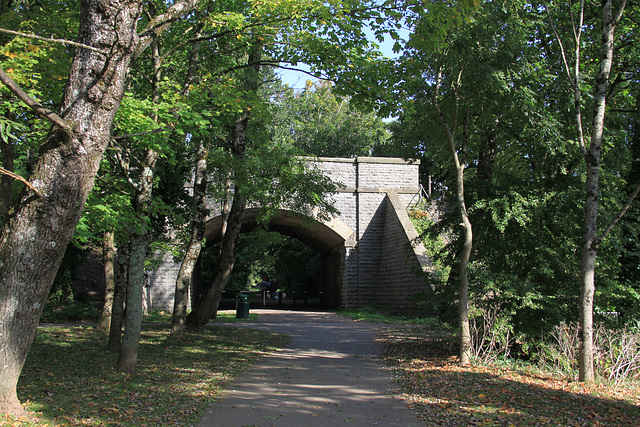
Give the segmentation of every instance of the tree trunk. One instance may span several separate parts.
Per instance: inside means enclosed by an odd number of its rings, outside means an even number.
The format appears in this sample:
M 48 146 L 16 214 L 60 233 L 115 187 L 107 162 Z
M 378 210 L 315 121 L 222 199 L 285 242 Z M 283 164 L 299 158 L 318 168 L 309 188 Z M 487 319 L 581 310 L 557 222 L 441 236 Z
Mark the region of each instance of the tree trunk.
M 214 282 L 204 283 L 199 279 L 199 272 L 200 264 L 197 260 L 194 269 L 194 274 L 198 272 L 198 275 L 192 276 L 191 289 L 192 293 L 191 298 L 192 306 L 191 304 L 192 311 L 186 318 L 186 323 L 197 327 L 201 327 L 201 322 L 199 318 L 206 297 Z M 230 206 L 231 178 L 228 176 L 225 180 L 225 188 L 221 214 L 222 220 L 220 237 L 220 241 L 223 242 L 226 231 L 229 218 Z M 222 256 L 223 246 L 221 243 L 219 250 L 220 252 L 219 256 Z
M 230 210 L 230 197 L 232 184 L 230 175 L 226 175 L 224 182 L 224 195 L 222 204 L 221 219 L 222 220 L 221 227 L 221 233 L 220 237 L 222 242 L 227 229 Z M 222 246 L 221 249 L 222 252 Z
M 227 229 L 222 242 L 221 249 L 221 254 L 217 264 L 216 274 L 213 282 L 194 316 L 197 323 L 196 326 L 200 328 L 204 327 L 211 318 L 216 314 L 220 301 L 222 293 L 228 282 L 236 261 L 238 238 L 240 234 L 243 218 L 246 207 L 246 200 L 240 193 L 237 186 L 236 187 L 229 216 Z
M 200 138 L 197 156 L 194 181 L 194 213 L 190 243 L 184 258 L 176 281 L 171 333 L 171 337 L 175 339 L 183 339 L 185 336 L 185 329 L 187 305 L 188 301 L 188 291 L 191 286 L 194 269 L 202 248 L 206 223 L 207 210 L 205 205 L 205 201 L 207 184 L 207 164 L 208 150 L 203 140 Z
M 122 326 L 124 321 L 126 290 L 128 281 L 129 257 L 129 241 L 118 250 L 118 271 L 116 277 L 110 328 L 109 332 L 108 351 L 112 353 L 118 353 L 121 347 L 122 331 Z
M 140 233 L 133 233 L 131 240 L 131 244 L 129 262 L 129 271 L 126 292 L 126 308 L 124 314 L 125 331 L 122 340 L 117 365 L 118 371 L 130 374 L 135 374 L 137 370 L 137 361 L 142 318 L 142 296 L 144 268 L 144 262 L 146 254 L 147 242 L 144 240 L 145 236 Z
M 141 11 L 140 2 L 116 0 L 105 2 L 87 0 L 82 2 L 79 42 L 109 52 L 109 56 L 87 49 L 77 48 L 60 110 L 62 119 L 74 129 L 70 134 L 54 125 L 41 149 L 40 156 L 29 181 L 43 196 L 39 198 L 24 196 L 13 217 L 4 224 L 0 240 L 0 276 L 2 283 L 0 290 L 0 350 L 0 412 L 17 415 L 24 414 L 16 394 L 16 384 L 35 334 L 38 322 L 51 285 L 80 216 L 109 139 L 112 122 L 124 93 L 126 75 L 132 54 L 137 44 L 136 23 Z
M 176 281 L 174 296 L 174 304 L 172 320 L 172 326 L 170 336 L 174 339 L 185 339 L 186 314 L 189 298 L 189 291 L 194 285 L 193 279 L 195 269 L 204 241 L 204 234 L 206 227 L 206 219 L 207 215 L 206 202 L 208 150 L 204 140 L 200 137 L 196 157 L 194 177 L 193 204 L 192 235 Z M 193 43 L 190 54 L 188 72 L 183 87 L 183 95 L 188 96 L 191 85 L 195 78 L 199 65 L 201 42 Z M 202 36 L 203 25 L 201 25 L 197 32 L 198 37 Z
M 201 328 L 205 326 L 211 317 L 216 315 L 222 293 L 228 282 L 234 267 L 237 255 L 237 246 L 246 207 L 246 197 L 242 194 L 237 182 L 236 182 L 232 204 L 227 221 L 227 225 L 221 245 L 221 253 L 217 265 L 215 278 L 204 297 L 200 305 L 192 312 L 194 321 L 197 327 Z M 241 159 L 245 156 L 246 148 L 246 132 L 249 116 L 248 112 L 241 117 L 237 119 L 232 132 L 231 152 L 235 158 Z
M 0 174 L 0 226 L 3 224 L 7 217 L 11 205 L 12 197 L 13 178 L 5 174 Z M 8 171 L 13 172 L 14 166 L 14 154 L 12 145 L 0 139 L 0 166 L 1 166 Z
M 127 288 L 125 319 L 125 330 L 119 355 L 117 369 L 121 372 L 132 374 L 137 373 L 137 363 L 140 335 L 143 315 L 148 314 L 146 300 L 143 294 L 144 288 L 144 270 L 146 254 L 151 239 L 149 225 L 149 218 L 152 204 L 155 169 L 160 152 L 148 147 L 139 167 L 141 170 L 139 180 L 135 186 L 136 190 L 135 211 L 137 224 L 135 224 L 131 236 L 130 255 Z M 153 72 L 152 85 L 153 83 L 152 100 L 156 103 L 159 99 L 159 85 L 162 78 L 162 61 L 157 40 L 153 40 L 151 44 L 152 48 Z M 153 119 L 157 122 L 157 116 Z
M 159 156 L 158 152 L 151 149 L 147 149 L 142 165 L 140 183 L 136 196 L 136 215 L 139 221 L 134 227 L 131 238 L 126 302 L 125 323 L 125 330 L 120 351 L 117 368 L 121 372 L 135 374 L 137 370 L 137 360 L 143 311 L 142 304 L 144 281 L 144 263 L 148 246 L 150 241 L 149 230 L 147 224 L 152 198 L 155 165 Z
M 247 202 L 240 188 L 239 184 L 236 179 L 232 204 L 227 221 L 226 229 L 222 239 L 221 252 L 217 265 L 214 281 L 206 293 L 201 304 L 192 311 L 191 316 L 196 326 L 201 328 L 205 326 L 210 318 L 216 315 L 222 293 L 228 282 L 234 267 L 237 255 L 237 246 Z M 231 155 L 238 160 L 244 159 L 247 147 L 246 132 L 250 117 L 250 108 L 247 108 L 241 116 L 237 118 L 231 131 Z M 252 99 L 256 94 L 259 86 L 260 72 L 260 58 L 261 46 L 255 45 L 253 50 L 248 56 L 248 66 L 245 70 L 244 86 Z
M 456 201 L 460 214 L 463 227 L 463 235 L 464 237 L 458 265 L 459 287 L 459 305 L 458 309 L 460 333 L 460 364 L 468 364 L 471 360 L 471 336 L 468 311 L 469 311 L 468 294 L 469 287 L 468 272 L 468 267 L 472 246 L 472 226 L 467 213 L 466 209 L 464 193 L 464 166 L 457 161 L 457 155 L 455 155 L 454 160 L 456 167 L 457 186 L 456 191 Z
M 468 311 L 468 292 L 469 288 L 468 273 L 468 268 L 472 246 L 472 226 L 466 210 L 464 183 L 464 173 L 465 165 L 459 158 L 454 135 L 457 125 L 458 104 L 459 100 L 456 91 L 456 108 L 452 127 L 448 124 L 442 112 L 439 101 L 439 89 L 442 81 L 441 76 L 441 71 L 438 71 L 436 81 L 432 95 L 433 105 L 436 111 L 436 117 L 445 133 L 449 150 L 456 174 L 456 204 L 461 218 L 462 232 L 462 245 L 459 256 L 457 268 L 457 272 L 459 283 L 458 308 L 460 335 L 460 364 L 469 364 L 471 360 L 471 336 Z M 468 111 L 464 119 L 468 120 Z M 464 131 L 466 135 L 466 125 Z
M 624 0 L 618 16 L 614 19 L 611 0 L 603 1 L 603 13 L 601 57 L 600 68 L 596 81 L 593 109 L 593 117 L 590 146 L 588 150 L 583 150 L 587 173 L 586 180 L 585 215 L 583 229 L 581 267 L 581 277 L 579 307 L 579 339 L 580 343 L 579 360 L 579 380 L 585 382 L 593 382 L 595 377 L 594 371 L 593 348 L 593 308 L 595 289 L 595 270 L 597 253 L 600 242 L 597 229 L 599 194 L 599 172 L 606 106 L 606 97 L 613 57 L 614 39 L 614 32 L 617 21 L 624 8 Z
M 101 332 L 108 333 L 110 328 L 115 286 L 115 248 L 114 231 L 110 230 L 105 232 L 103 238 L 103 258 L 105 278 L 105 294 L 103 306 L 97 328 Z

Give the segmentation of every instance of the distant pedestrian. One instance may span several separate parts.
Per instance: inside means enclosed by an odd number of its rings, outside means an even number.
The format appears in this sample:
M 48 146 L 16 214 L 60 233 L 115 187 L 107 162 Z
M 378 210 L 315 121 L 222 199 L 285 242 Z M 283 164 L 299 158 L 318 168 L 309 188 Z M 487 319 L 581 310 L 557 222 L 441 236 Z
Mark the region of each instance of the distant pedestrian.
M 269 283 L 268 278 L 263 277 L 262 279 L 257 285 L 263 299 L 263 301 L 266 297 L 266 294 L 269 290 Z
M 259 282 L 257 286 L 258 286 L 259 290 L 262 291 L 268 290 L 269 286 L 269 284 L 263 277 L 262 281 Z
M 277 292 L 278 288 L 277 281 L 275 278 L 272 278 L 269 283 L 269 287 L 270 297 L 271 300 L 276 300 L 277 298 Z

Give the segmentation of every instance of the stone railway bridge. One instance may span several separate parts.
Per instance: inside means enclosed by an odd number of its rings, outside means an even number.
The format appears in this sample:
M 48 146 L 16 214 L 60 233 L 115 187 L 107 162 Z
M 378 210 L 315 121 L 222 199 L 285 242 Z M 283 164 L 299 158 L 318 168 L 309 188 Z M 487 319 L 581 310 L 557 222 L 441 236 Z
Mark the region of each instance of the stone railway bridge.
M 355 308 L 371 304 L 389 309 L 405 309 L 416 304 L 411 297 L 419 293 L 428 294 L 433 291 L 426 279 L 431 272 L 424 246 L 417 241 L 418 235 L 408 216 L 407 207 L 419 195 L 418 164 L 395 158 L 358 157 L 354 158 L 321 158 L 310 161 L 309 167 L 318 168 L 333 180 L 345 186 L 331 196 L 340 214 L 325 223 L 287 210 L 280 210 L 269 223 L 269 229 L 301 240 L 319 253 L 323 261 L 323 305 L 329 307 Z M 167 255 L 158 269 L 150 272 L 146 296 L 150 308 L 172 309 L 175 282 L 180 266 Z M 207 247 L 219 240 L 222 220 L 219 213 L 208 219 L 206 231 Z M 245 214 L 242 231 L 249 231 L 256 227 L 257 209 L 249 209 Z

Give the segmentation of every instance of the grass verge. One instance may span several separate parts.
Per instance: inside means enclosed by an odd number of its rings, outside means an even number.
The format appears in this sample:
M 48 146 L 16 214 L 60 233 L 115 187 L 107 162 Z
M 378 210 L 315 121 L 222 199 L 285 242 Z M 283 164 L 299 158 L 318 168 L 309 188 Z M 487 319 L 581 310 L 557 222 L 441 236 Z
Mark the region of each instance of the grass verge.
M 70 426 L 193 426 L 211 402 L 219 397 L 225 384 L 265 355 L 288 344 L 289 336 L 241 328 L 214 326 L 190 332 L 184 341 L 176 342 L 169 339 L 166 325 L 148 325 L 143 328 L 139 353 L 138 374 L 132 376 L 116 372 L 114 368 L 118 355 L 106 352 L 106 338 L 92 327 L 49 327 L 39 329 L 20 379 L 18 390 L 20 400 L 27 403 L 27 408 L 35 419 L 15 422 L 8 419 L 0 420 L 0 425 L 31 426 L 65 425 Z
M 357 321 L 363 321 L 376 323 L 389 324 L 421 325 L 426 326 L 434 326 L 439 323 L 438 319 L 426 317 L 422 318 L 408 317 L 396 315 L 392 313 L 388 313 L 373 306 L 366 306 L 359 309 L 341 309 L 336 312 L 341 315 Z
M 227 311 L 218 311 L 216 319 L 209 320 L 210 322 L 217 323 L 230 323 L 251 321 L 255 321 L 259 318 L 259 314 L 249 312 L 249 318 L 236 318 L 236 313 Z M 164 310 L 156 310 L 143 317 L 143 323 L 171 323 L 172 319 L 172 313 Z
M 636 426 L 640 417 L 640 385 L 632 383 L 626 383 L 617 387 L 605 384 L 586 385 L 507 363 L 484 366 L 460 366 L 456 354 L 456 344 L 450 333 L 435 329 L 404 326 L 400 329 L 388 329 L 382 332 L 383 356 L 394 371 L 401 396 L 425 421 L 428 426 L 474 425 L 493 426 L 547 425 L 556 426 Z

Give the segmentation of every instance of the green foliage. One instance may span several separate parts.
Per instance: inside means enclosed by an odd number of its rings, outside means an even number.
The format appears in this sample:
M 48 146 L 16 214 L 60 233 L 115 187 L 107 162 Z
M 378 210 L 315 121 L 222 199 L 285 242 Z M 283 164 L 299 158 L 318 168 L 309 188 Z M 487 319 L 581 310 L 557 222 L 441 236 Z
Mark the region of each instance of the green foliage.
M 424 206 L 423 209 L 415 209 L 409 212 L 409 216 L 420 237 L 435 270 L 436 276 L 439 280 L 435 285 L 439 294 L 445 284 L 443 282 L 450 274 L 451 266 L 444 262 L 443 254 L 450 239 L 447 235 L 441 233 L 434 220 L 434 218 L 429 211 L 434 208 L 430 206 Z
M 490 296 L 480 301 L 471 309 L 469 314 L 472 342 L 472 347 L 471 351 L 473 358 L 476 363 L 489 364 L 509 358 L 515 341 L 512 313 L 504 312 L 500 302 L 495 301 Z
M 57 273 L 50 290 L 49 295 L 42 314 L 41 321 L 51 323 L 78 322 L 96 322 L 100 314 L 100 310 L 96 304 L 76 300 L 78 290 L 78 268 L 80 264 L 77 260 L 82 259 L 82 249 L 77 245 L 75 246 L 69 245 L 62 263 Z
M 374 147 L 384 145 L 389 136 L 386 124 L 372 113 L 364 113 L 354 108 L 349 101 L 349 97 L 341 98 L 333 94 L 331 83 L 313 83 L 309 80 L 304 90 L 297 92 L 285 86 L 274 100 L 274 117 L 271 124 L 273 136 L 272 140 L 278 143 L 295 146 L 302 155 L 333 157 L 349 157 L 370 155 Z
M 20 131 L 25 129 L 19 122 L 15 122 L 8 119 L 4 117 L 0 117 L 0 137 L 5 144 L 9 144 L 13 141 L 17 141 L 18 137 L 14 133 L 14 131 Z
M 310 65 L 313 75 L 337 78 L 371 61 L 378 56 L 375 47 L 367 38 L 364 30 L 367 23 L 378 29 L 383 27 L 391 29 L 391 25 L 384 25 L 384 11 L 393 9 L 372 1 L 359 1 L 336 1 L 328 2 L 314 1 L 296 2 L 292 1 L 276 2 L 256 2 L 262 8 L 267 16 L 274 14 L 290 17 L 286 26 L 275 27 L 279 32 L 274 31 L 266 36 L 277 42 L 266 46 L 274 61 L 296 66 L 300 62 Z M 382 23 L 378 24 L 376 18 L 382 19 Z
M 79 322 L 96 323 L 100 315 L 100 308 L 93 304 L 75 301 L 69 301 L 63 304 L 55 304 L 51 299 L 45 307 L 40 321 L 44 323 L 74 323 Z
M 260 228 L 256 228 L 252 232 L 242 234 L 239 239 L 238 257 L 230 280 L 226 290 L 234 292 L 248 290 L 256 290 L 256 284 L 265 277 L 278 279 L 279 289 L 291 295 L 294 291 L 300 296 L 306 291 L 310 297 L 315 297 L 321 289 L 322 271 L 322 262 L 319 254 L 303 243 L 293 238 Z M 214 245 L 202 254 L 202 282 L 207 283 L 213 280 L 214 269 L 219 251 L 218 245 Z
M 62 44 L 5 34 L 1 34 L 0 65 L 15 82 L 30 95 L 55 111 L 55 105 L 59 102 L 73 52 Z M 20 10 L 2 14 L 0 18 L 0 27 L 20 32 L 51 36 L 73 40 L 77 34 L 79 11 L 78 3 L 48 2 L 24 7 Z M 3 96 L 3 108 L 16 112 L 29 111 L 20 102 L 8 103 Z M 0 88 L 0 93 L 8 94 L 8 90 L 3 84 Z M 36 122 L 42 122 L 40 118 L 33 118 L 33 112 L 28 114 Z M 21 121 L 27 122 L 26 117 L 20 117 Z M 36 123 L 29 123 L 30 128 Z
M 300 241 L 287 237 L 279 248 L 274 268 L 275 272 L 275 276 L 278 280 L 279 287 L 288 293 L 290 298 L 294 291 L 298 295 L 306 295 L 311 298 L 315 298 L 322 289 L 322 281 L 323 277 L 322 264 L 322 256 Z
M 73 280 L 72 276 L 73 272 L 70 268 L 62 268 L 57 274 L 51 289 L 48 299 L 48 303 L 55 306 L 64 305 L 73 302 Z
M 444 206 L 453 206 L 450 189 L 454 188 L 447 144 L 432 102 L 435 95 L 458 143 L 458 154 L 465 164 L 465 190 L 468 210 L 473 226 L 474 247 L 470 267 L 472 310 L 479 320 L 494 307 L 500 307 L 493 324 L 516 341 L 514 350 L 528 348 L 542 335 L 548 335 L 556 324 L 568 319 L 577 319 L 581 231 L 583 219 L 584 172 L 569 109 L 573 102 L 549 20 L 543 10 L 525 2 L 483 2 L 467 22 L 454 16 L 457 5 L 445 2 L 427 13 L 416 10 L 411 19 L 414 31 L 397 66 L 400 76 L 391 88 L 399 101 L 392 105 L 381 100 L 384 109 L 399 117 L 391 127 L 394 135 L 384 152 L 419 159 L 423 169 L 434 181 L 435 198 Z M 637 107 L 632 106 L 639 87 L 635 71 L 636 44 L 621 43 L 624 58 L 617 71 L 631 80 L 614 84 L 611 97 L 617 98 L 616 107 L 608 113 L 607 141 L 603 150 L 600 203 L 601 230 L 625 202 L 631 182 L 638 181 L 627 177 L 634 164 L 633 145 L 628 132 L 637 117 Z M 638 285 L 635 279 L 637 219 L 621 225 L 601 245 L 596 272 L 596 312 L 619 314 L 614 317 L 595 314 L 610 325 L 634 322 L 638 309 Z M 438 246 L 440 236 L 456 236 L 459 232 L 459 212 L 449 208 L 437 224 L 418 227 L 440 272 L 455 264 L 459 243 L 454 241 Z M 592 75 L 599 56 L 594 41 L 597 24 L 585 29 L 583 75 Z M 449 312 L 456 295 L 455 271 L 435 292 Z M 635 26 L 622 23 L 622 39 L 635 41 L 637 33 Z M 568 17 L 563 10 L 551 10 L 554 23 Z M 557 25 L 562 37 L 571 38 L 565 26 Z M 582 111 L 589 111 L 591 99 L 585 99 Z M 478 333 L 491 332 L 494 326 L 478 328 Z M 443 31 L 429 32 L 444 21 Z M 436 94 L 435 80 L 443 79 Z
M 0 39 L 0 67 L 30 96 L 46 107 L 55 111 L 60 101 L 62 90 L 66 82 L 66 76 L 72 53 L 69 49 L 59 44 L 6 34 L 1 34 Z M 2 158 L 0 166 L 26 178 L 31 170 L 35 156 L 51 124 L 34 113 L 28 108 L 2 84 L 0 88 L 0 131 Z M 77 5 L 68 5 L 69 9 L 63 12 L 64 5 L 56 3 L 48 3 L 28 6 L 21 6 L 19 10 L 8 10 L 0 15 L 0 27 L 21 32 L 67 35 L 67 29 L 78 29 L 74 20 Z M 13 179 L 11 203 L 16 203 L 25 185 Z M 52 19 L 51 15 L 53 11 L 61 13 L 60 20 Z M 5 164 L 6 159 L 12 159 Z
M 73 246 L 69 246 L 66 251 L 61 265 L 57 273 L 50 290 L 47 305 L 56 306 L 65 306 L 73 302 L 74 298 L 74 283 L 77 273 L 78 264 L 77 260 L 81 249 Z

